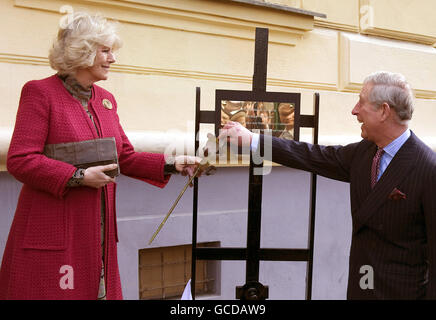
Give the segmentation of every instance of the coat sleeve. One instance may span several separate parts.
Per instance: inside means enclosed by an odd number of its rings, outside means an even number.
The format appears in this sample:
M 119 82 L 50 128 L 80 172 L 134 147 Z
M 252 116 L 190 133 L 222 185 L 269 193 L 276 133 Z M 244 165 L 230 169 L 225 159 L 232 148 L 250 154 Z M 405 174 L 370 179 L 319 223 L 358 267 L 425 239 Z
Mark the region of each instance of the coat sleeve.
M 122 150 L 119 156 L 119 164 L 121 173 L 128 176 L 151 184 L 158 187 L 163 188 L 168 182 L 170 178 L 170 175 L 164 175 L 165 158 L 163 154 L 143 152 L 136 152 L 125 133 L 120 123 L 118 115 L 116 112 L 116 119 L 122 142 Z M 113 100 L 116 106 L 115 98 Z
M 350 182 L 350 173 L 351 163 L 359 142 L 345 146 L 324 146 L 284 139 L 268 136 L 260 135 L 260 146 L 265 158 L 279 164 L 298 169 L 311 172 L 329 178 L 346 182 Z
M 19 181 L 35 189 L 47 192 L 58 198 L 62 198 L 69 189 L 65 186 L 76 170 L 74 166 L 63 162 L 51 159 L 43 155 L 44 147 L 49 130 L 54 128 L 49 128 L 50 124 L 50 106 L 44 94 L 44 90 L 38 87 L 37 82 L 32 81 L 25 84 L 22 90 L 14 130 L 10 144 L 7 159 L 7 170 Z

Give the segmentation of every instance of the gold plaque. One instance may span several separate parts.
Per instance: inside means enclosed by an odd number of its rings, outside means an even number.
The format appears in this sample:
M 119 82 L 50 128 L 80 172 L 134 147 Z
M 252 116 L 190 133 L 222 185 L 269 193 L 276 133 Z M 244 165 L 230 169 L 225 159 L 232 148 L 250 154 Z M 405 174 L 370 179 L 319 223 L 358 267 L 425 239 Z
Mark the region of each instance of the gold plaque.
M 103 99 L 102 103 L 105 108 L 110 110 L 111 109 L 113 108 L 112 103 L 107 99 Z

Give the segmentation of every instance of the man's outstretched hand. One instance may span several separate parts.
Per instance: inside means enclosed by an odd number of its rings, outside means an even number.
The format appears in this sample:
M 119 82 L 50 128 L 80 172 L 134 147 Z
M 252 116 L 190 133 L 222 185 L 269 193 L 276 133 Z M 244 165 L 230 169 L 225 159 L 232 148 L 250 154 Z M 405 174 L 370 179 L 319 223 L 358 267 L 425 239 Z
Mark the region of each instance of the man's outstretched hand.
M 230 142 L 230 145 L 245 147 L 250 147 L 253 133 L 243 126 L 238 122 L 228 121 L 220 131 L 218 139 L 219 141 L 223 141 L 223 139 L 227 139 L 228 142 Z

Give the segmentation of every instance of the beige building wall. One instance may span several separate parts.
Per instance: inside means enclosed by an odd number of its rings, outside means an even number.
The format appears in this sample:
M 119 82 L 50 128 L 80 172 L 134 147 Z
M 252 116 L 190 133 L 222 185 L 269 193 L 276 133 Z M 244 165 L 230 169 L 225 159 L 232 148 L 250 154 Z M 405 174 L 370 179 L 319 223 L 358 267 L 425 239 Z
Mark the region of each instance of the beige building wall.
M 202 109 L 214 109 L 214 89 L 250 89 L 253 70 L 254 27 L 267 27 L 270 31 L 267 91 L 302 92 L 302 113 L 311 113 L 313 92 L 321 92 L 320 143 L 347 143 L 360 139 L 360 127 L 350 112 L 356 101 L 364 77 L 374 71 L 385 70 L 404 73 L 416 91 L 416 110 L 410 125 L 417 135 L 436 150 L 436 130 L 431 121 L 436 114 L 436 20 L 432 18 L 436 3 L 431 0 L 410 1 L 402 0 L 276 0 L 254 1 L 188 0 L 0 0 L 0 28 L 2 36 L 0 43 L 0 70 L 3 79 L 0 83 L 0 93 L 2 98 L 0 124 L 0 168 L 5 170 L 5 157 L 12 132 L 21 88 L 26 81 L 47 77 L 55 72 L 48 65 L 47 54 L 60 22 L 66 12 L 84 10 L 101 13 L 109 18 L 120 21 L 120 32 L 124 42 L 109 80 L 99 84 L 112 92 L 118 100 L 120 119 L 137 150 L 164 152 L 170 143 L 184 146 L 192 154 L 195 99 L 195 87 L 202 87 Z M 326 14 L 326 18 L 277 9 L 285 6 Z M 310 132 L 303 132 L 303 139 L 310 140 Z

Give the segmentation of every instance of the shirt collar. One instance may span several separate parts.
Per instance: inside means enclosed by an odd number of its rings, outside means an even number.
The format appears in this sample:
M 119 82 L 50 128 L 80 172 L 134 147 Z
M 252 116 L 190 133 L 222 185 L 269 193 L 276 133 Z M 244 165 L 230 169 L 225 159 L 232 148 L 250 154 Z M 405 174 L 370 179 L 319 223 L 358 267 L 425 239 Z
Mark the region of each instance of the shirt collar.
M 406 131 L 393 141 L 385 147 L 384 146 L 383 150 L 392 157 L 396 156 L 395 155 L 406 141 L 407 141 L 411 134 L 410 129 L 406 129 Z

